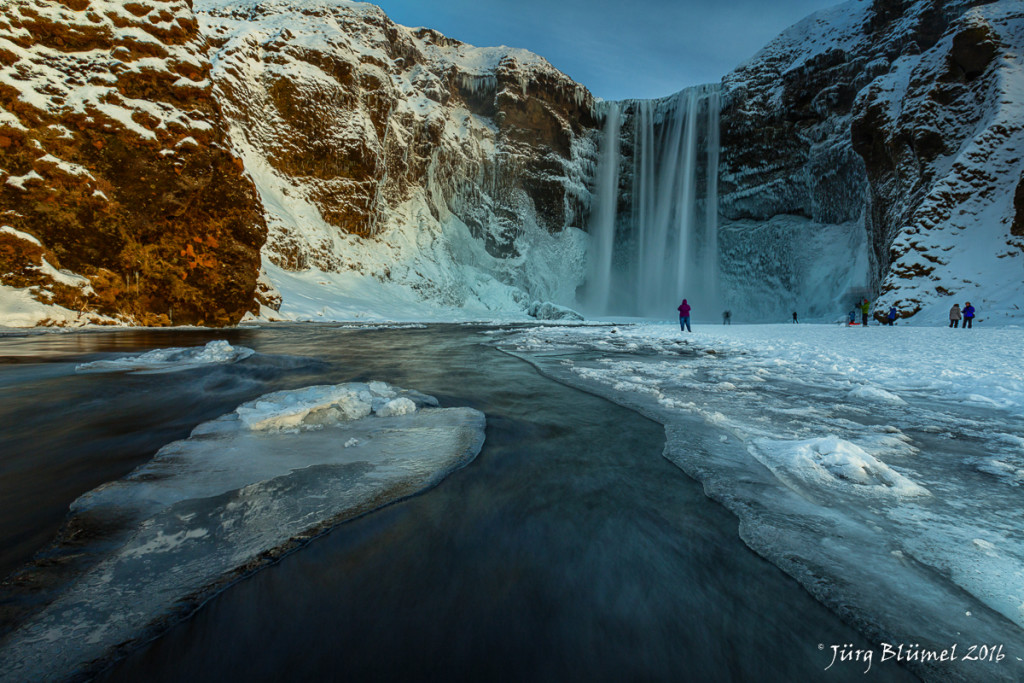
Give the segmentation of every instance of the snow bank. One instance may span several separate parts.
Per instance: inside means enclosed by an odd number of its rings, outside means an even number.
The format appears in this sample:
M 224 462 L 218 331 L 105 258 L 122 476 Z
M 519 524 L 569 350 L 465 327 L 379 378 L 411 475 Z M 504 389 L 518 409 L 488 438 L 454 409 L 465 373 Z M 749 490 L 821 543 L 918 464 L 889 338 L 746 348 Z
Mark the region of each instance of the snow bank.
M 238 362 L 251 356 L 255 351 L 245 347 L 234 347 L 224 340 L 214 340 L 201 347 L 175 347 L 154 350 L 137 356 L 130 356 L 109 360 L 94 361 L 76 366 L 77 372 L 117 372 L 122 371 L 146 374 L 184 371 L 207 365 Z
M 74 523 L 87 529 L 96 524 L 103 530 L 82 552 L 99 554 L 102 558 L 59 592 L 59 597 L 7 637 L 0 651 L 0 665 L 5 681 L 60 680 L 85 676 L 125 643 L 143 640 L 238 576 L 251 571 L 334 524 L 424 490 L 473 459 L 483 445 L 485 421 L 483 414 L 468 408 L 437 408 L 434 398 L 377 382 L 314 387 L 266 395 L 195 429 L 189 438 L 165 446 L 147 463 L 123 479 L 100 487 L 77 499 L 70 508 Z
M 756 439 L 748 447 L 752 455 L 769 469 L 782 481 L 797 492 L 821 500 L 821 494 L 864 497 L 871 499 L 887 496 L 905 497 L 929 495 L 928 491 L 895 471 L 854 443 L 834 436 L 798 441 Z
M 354 384 L 314 386 L 299 390 L 275 392 L 241 406 L 235 411 L 244 426 L 253 431 L 302 431 L 322 428 L 367 417 L 372 413 L 382 417 L 410 414 L 416 411 L 417 405 L 413 400 L 405 396 L 398 396 L 397 392 L 384 382 L 371 382 L 367 384 Z M 436 406 L 436 401 L 424 396 L 413 394 L 423 403 Z

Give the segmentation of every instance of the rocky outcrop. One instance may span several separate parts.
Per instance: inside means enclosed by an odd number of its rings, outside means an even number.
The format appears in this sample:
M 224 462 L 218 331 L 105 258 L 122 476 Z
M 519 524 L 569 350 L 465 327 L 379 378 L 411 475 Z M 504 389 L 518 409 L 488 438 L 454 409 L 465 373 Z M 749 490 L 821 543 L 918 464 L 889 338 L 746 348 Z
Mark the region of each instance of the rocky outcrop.
M 197 7 L 203 29 L 215 51 L 213 76 L 220 104 L 231 123 L 231 139 L 257 182 L 267 214 L 270 236 L 264 255 L 276 281 L 283 272 L 347 274 L 411 289 L 420 297 L 452 307 L 475 306 L 525 310 L 535 299 L 571 302 L 582 275 L 584 214 L 590 201 L 586 183 L 593 166 L 596 129 L 591 94 L 538 57 L 520 49 L 471 47 L 430 30 L 399 27 L 374 5 L 334 0 L 198 0 Z
M 856 150 L 864 158 L 871 189 L 870 227 L 881 275 L 880 304 L 897 306 L 905 315 L 930 306 L 946 311 L 955 302 L 970 300 L 989 315 L 1024 292 L 1024 240 L 1019 239 L 1019 189 L 1024 168 L 1024 125 L 1020 113 L 1024 104 L 1024 67 L 1019 56 L 1024 45 L 1024 7 L 1019 3 L 1003 2 L 977 7 L 952 20 L 944 34 L 919 54 L 896 59 L 891 71 L 871 84 L 857 100 L 851 135 Z
M 11 287 L 28 288 L 42 301 L 135 324 L 234 324 L 251 307 L 266 229 L 253 185 L 244 173 L 242 161 L 231 152 L 213 90 L 206 44 L 188 0 L 26 0 L 0 4 L 0 227 L 0 282 Z
M 997 258 L 1019 259 L 1019 243 L 1009 239 L 1015 214 L 1008 200 L 1021 176 L 1017 123 L 1011 113 L 1021 107 L 1018 60 L 1020 3 L 985 0 L 875 0 L 871 2 L 849 2 L 813 15 L 785 32 L 750 61 L 726 77 L 722 127 L 722 230 L 755 228 L 772 234 L 762 244 L 793 244 L 787 234 L 797 224 L 836 232 L 835 254 L 820 255 L 827 260 L 867 249 L 871 258 L 859 284 L 854 271 L 845 282 L 853 291 L 858 284 L 877 296 L 880 309 L 894 303 L 905 318 L 930 305 L 949 308 L 932 297 L 950 273 L 935 270 L 939 262 L 972 275 Z M 947 239 L 962 228 L 946 228 L 950 216 L 972 216 L 961 241 Z M 770 279 L 783 260 L 766 266 L 763 278 Z M 1001 280 L 985 285 L 992 296 L 1004 284 Z M 933 281 L 932 295 L 922 294 L 922 282 Z M 910 237 L 928 232 L 933 238 Z

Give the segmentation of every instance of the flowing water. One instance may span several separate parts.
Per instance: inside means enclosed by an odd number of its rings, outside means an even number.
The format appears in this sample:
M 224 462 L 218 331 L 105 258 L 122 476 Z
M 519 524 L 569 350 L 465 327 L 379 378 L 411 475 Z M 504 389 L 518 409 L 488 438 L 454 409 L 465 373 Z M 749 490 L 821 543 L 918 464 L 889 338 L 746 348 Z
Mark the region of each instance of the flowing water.
M 486 443 L 477 459 L 433 489 L 346 523 L 228 589 L 158 638 L 101 674 L 101 680 L 258 680 L 352 678 L 435 680 L 863 680 L 861 666 L 829 666 L 832 644 L 868 644 L 791 580 L 741 544 L 735 518 L 704 496 L 701 488 L 663 457 L 664 429 L 634 412 L 542 377 L 530 365 L 490 347 L 485 329 L 463 326 L 377 330 L 307 325 L 210 331 L 126 331 L 0 338 L 0 570 L 7 574 L 41 551 L 58 531 L 69 503 L 84 492 L 127 473 L 192 428 L 266 392 L 309 385 L 375 379 L 435 395 L 443 406 L 472 406 L 487 415 Z M 163 347 L 200 345 L 216 338 L 257 352 L 239 363 L 161 375 L 75 374 L 75 364 Z M 32 595 L 5 593 L 2 628 L 8 630 L 32 604 Z M 874 662 L 870 680 L 909 679 L 901 668 Z
M 635 100 L 608 104 L 594 191 L 595 207 L 588 232 L 593 236 L 592 250 L 588 258 L 588 277 L 583 291 L 585 308 L 597 314 L 660 316 L 676 307 L 680 297 L 702 300 L 709 311 L 719 309 L 718 184 L 720 149 L 720 85 L 690 87 L 671 97 L 657 100 Z

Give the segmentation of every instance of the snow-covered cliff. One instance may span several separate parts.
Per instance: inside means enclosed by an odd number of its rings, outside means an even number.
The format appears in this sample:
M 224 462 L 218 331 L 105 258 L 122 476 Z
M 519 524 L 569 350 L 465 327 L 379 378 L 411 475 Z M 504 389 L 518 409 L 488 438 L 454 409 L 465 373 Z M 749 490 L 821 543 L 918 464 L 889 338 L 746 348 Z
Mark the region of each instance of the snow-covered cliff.
M 0 3 L 0 316 L 2 323 L 24 325 L 99 320 L 155 324 L 228 324 L 237 322 L 251 306 L 265 227 L 254 189 L 228 144 L 210 80 L 207 47 L 188 0 L 64 0 L 22 0 Z
M 806 18 L 716 85 L 652 101 L 597 105 L 588 92 L 535 54 L 510 48 L 475 48 L 423 28 L 398 27 L 376 6 L 342 0 L 181 0 L 28 0 L 0 5 L 0 318 L 10 325 L 55 320 L 230 324 L 247 310 L 294 319 L 410 318 L 443 319 L 520 315 L 559 316 L 591 299 L 591 310 L 660 314 L 682 290 L 700 293 L 699 318 L 730 308 L 736 321 L 840 316 L 863 294 L 922 323 L 941 322 L 951 303 L 971 300 L 985 320 L 1021 320 L 1024 243 L 1024 127 L 1024 17 L 1018 0 L 853 0 Z M 619 160 L 599 177 L 598 154 Z M 617 142 L 602 141 L 602 128 L 610 122 Z
M 1024 4 L 1008 1 L 975 7 L 956 19 L 932 47 L 918 55 L 903 55 L 893 62 L 890 72 L 871 83 L 858 97 L 852 129 L 854 148 L 865 159 L 871 191 L 869 224 L 880 277 L 880 309 L 893 305 L 906 313 L 940 321 L 953 303 L 972 302 L 986 322 L 1024 319 Z
M 270 282 L 283 293 L 282 314 L 298 317 L 353 317 L 365 312 L 382 316 L 467 317 L 526 311 L 536 301 L 572 304 L 584 272 L 585 242 L 583 215 L 590 201 L 586 184 L 594 166 L 596 128 L 591 95 L 541 58 L 519 49 L 471 47 L 427 29 L 398 27 L 376 6 L 339 0 L 197 0 L 202 29 L 214 47 L 213 75 L 220 104 L 230 123 L 230 137 L 260 189 L 270 233 L 264 256 Z
M 916 322 L 941 322 L 952 302 L 970 299 L 992 319 L 1021 318 L 1013 303 L 1020 300 L 1023 276 L 1021 239 L 1014 237 L 1014 191 L 1021 179 L 1020 114 L 1024 107 L 1021 65 L 1021 4 L 1014 1 L 853 0 L 811 16 L 790 29 L 724 79 L 721 188 L 723 285 L 742 305 L 783 316 L 788 304 L 810 315 L 828 315 L 828 300 L 813 299 L 824 291 L 847 295 L 834 300 L 835 315 L 851 306 L 853 296 L 882 294 L 875 302 L 880 311 L 894 303 L 905 317 L 916 314 Z M 791 292 L 790 302 L 778 301 L 777 292 Z

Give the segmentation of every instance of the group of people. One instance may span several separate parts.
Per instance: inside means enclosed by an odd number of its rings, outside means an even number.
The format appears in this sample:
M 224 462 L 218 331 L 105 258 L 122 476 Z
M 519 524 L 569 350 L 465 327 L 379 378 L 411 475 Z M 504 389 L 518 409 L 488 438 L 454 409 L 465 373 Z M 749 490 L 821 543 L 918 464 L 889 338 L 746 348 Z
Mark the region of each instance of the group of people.
M 975 309 L 970 302 L 966 302 L 962 310 L 956 302 L 950 310 L 949 315 L 950 321 L 949 328 L 957 328 L 962 320 L 962 325 L 964 329 L 973 328 L 973 320 L 975 316 Z
M 866 297 L 862 301 L 854 304 L 854 308 L 849 313 L 848 325 L 852 325 L 856 324 L 856 311 L 859 309 L 861 313 L 861 325 L 867 328 L 869 319 L 870 307 L 870 302 Z M 881 324 L 889 326 L 893 326 L 898 315 L 898 310 L 892 305 L 883 319 L 882 318 Z
M 954 304 L 949 313 L 951 329 L 959 326 L 962 319 L 963 328 L 972 328 L 975 315 L 975 309 L 970 302 L 966 302 L 962 310 L 958 304 Z M 849 313 L 848 325 L 856 325 L 856 311 L 860 309 L 862 320 L 861 325 L 867 328 L 870 311 L 870 301 L 865 297 L 861 302 L 855 304 L 854 308 Z M 685 297 L 678 307 L 681 331 L 691 332 L 690 321 L 690 314 L 692 309 Z M 895 306 L 891 306 L 882 322 L 883 325 L 893 326 L 898 316 L 898 312 Z M 727 310 L 722 313 L 723 324 L 731 324 L 731 311 Z M 792 312 L 792 322 L 797 324 L 798 318 L 797 312 Z

